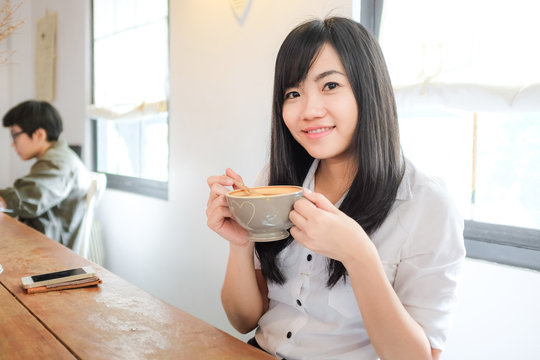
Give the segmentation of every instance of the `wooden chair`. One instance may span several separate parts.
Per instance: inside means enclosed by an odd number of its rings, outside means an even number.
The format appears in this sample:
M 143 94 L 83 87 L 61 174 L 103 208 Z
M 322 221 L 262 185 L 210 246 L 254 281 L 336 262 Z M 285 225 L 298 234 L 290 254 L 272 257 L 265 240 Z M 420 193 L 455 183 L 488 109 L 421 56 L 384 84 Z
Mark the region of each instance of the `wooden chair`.
M 95 223 L 95 209 L 102 197 L 105 191 L 107 182 L 106 175 L 102 173 L 91 172 L 92 180 L 86 198 L 86 212 L 81 224 L 79 231 L 79 235 L 73 250 L 80 255 L 89 260 L 93 261 L 98 264 L 103 265 L 103 258 L 104 256 L 101 235 L 99 229 Z

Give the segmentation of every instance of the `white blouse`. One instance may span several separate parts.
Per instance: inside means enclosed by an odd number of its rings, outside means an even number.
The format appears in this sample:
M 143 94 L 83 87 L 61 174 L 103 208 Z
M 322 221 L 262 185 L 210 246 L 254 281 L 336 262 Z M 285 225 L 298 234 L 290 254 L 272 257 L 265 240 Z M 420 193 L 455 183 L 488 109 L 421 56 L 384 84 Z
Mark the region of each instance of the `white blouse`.
M 408 160 L 405 173 L 397 193 L 395 202 L 385 221 L 370 238 L 376 246 L 388 279 L 407 311 L 423 328 L 433 348 L 443 349 L 450 326 L 451 316 L 457 302 L 456 287 L 459 273 L 465 254 L 463 235 L 463 220 L 448 194 L 443 183 L 418 171 Z M 328 277 L 327 266 L 328 258 L 313 252 L 294 241 L 280 253 L 277 260 L 287 282 L 282 286 L 268 281 L 269 310 L 261 317 L 255 337 L 260 346 L 278 358 L 295 359 L 377 359 L 364 325 L 351 285 L 340 280 L 331 290 L 326 287 Z M 302 186 L 314 191 L 314 174 L 319 162 L 315 159 Z M 268 184 L 268 167 L 258 175 L 255 186 Z M 260 269 L 260 263 L 255 256 L 255 267 Z M 335 205 L 340 206 L 343 198 Z

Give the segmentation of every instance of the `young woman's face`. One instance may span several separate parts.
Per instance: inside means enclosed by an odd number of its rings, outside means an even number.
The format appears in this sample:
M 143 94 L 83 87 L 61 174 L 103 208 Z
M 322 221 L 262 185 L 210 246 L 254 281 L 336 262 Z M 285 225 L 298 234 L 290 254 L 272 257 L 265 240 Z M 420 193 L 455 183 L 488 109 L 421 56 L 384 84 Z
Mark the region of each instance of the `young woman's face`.
M 349 156 L 348 151 L 358 120 L 358 106 L 339 56 L 332 46 L 324 44 L 310 69 L 305 80 L 296 87 L 286 90 L 282 114 L 286 125 L 295 139 L 301 144 L 312 157 L 324 160 L 347 160 Z

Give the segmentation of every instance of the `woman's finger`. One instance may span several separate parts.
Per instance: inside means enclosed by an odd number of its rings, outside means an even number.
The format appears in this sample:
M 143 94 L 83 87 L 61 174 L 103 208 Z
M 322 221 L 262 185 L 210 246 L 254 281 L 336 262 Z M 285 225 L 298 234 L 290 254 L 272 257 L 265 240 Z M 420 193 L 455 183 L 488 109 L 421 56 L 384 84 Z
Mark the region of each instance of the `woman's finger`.
M 207 207 L 209 203 L 213 201 L 217 198 L 221 196 L 223 196 L 230 191 L 230 190 L 220 183 L 218 182 L 214 182 L 216 183 L 213 183 L 210 189 L 210 192 L 209 197 L 207 203 Z
M 311 212 L 316 211 L 317 207 L 314 203 L 309 200 L 305 198 L 301 198 L 295 202 L 293 206 L 293 208 L 303 216 L 308 217 Z
M 228 205 L 225 196 L 218 196 L 213 199 L 208 201 L 207 206 L 207 211 L 206 209 L 207 217 L 209 212 L 218 207 L 224 207 L 228 208 Z
M 221 236 L 232 243 L 239 245 L 244 245 L 249 243 L 248 231 L 233 220 L 229 207 L 223 206 L 218 206 L 208 210 L 207 226 Z
M 304 188 L 303 190 L 303 194 L 305 198 L 313 203 L 319 208 L 326 211 L 332 212 L 336 212 L 337 208 L 333 205 L 331 201 L 329 200 L 323 195 L 321 193 L 313 192 L 311 190 Z
M 242 177 L 231 169 L 232 168 L 227 168 L 225 172 L 227 176 L 233 179 L 242 183 L 243 183 Z
M 218 204 L 212 204 L 207 210 L 207 225 L 216 232 L 223 223 L 226 218 L 233 218 L 229 208 L 227 206 L 223 206 Z
M 297 241 L 304 246 L 306 245 L 304 239 L 305 241 L 305 234 L 298 226 L 294 226 L 289 229 L 289 231 L 291 236 Z
M 233 181 L 229 176 L 225 175 L 216 175 L 208 177 L 207 182 L 207 183 L 210 189 L 215 184 L 220 184 L 223 186 L 231 186 L 233 185 Z
M 293 224 L 301 229 L 305 228 L 305 227 L 307 223 L 307 219 L 303 216 L 302 217 L 301 213 L 293 209 L 289 214 L 289 218 Z

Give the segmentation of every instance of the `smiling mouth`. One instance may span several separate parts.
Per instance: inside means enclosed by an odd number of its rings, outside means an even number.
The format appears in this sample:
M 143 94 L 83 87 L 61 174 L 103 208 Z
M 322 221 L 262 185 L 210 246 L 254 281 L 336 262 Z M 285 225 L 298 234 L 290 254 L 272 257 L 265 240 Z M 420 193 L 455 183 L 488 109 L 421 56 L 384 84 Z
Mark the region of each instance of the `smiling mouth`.
M 313 129 L 311 129 L 304 130 L 302 131 L 308 134 L 314 134 L 321 133 L 332 130 L 336 126 L 333 126 L 329 127 L 325 127 Z

